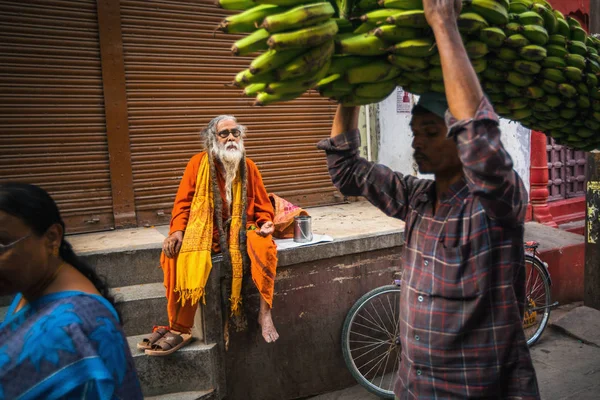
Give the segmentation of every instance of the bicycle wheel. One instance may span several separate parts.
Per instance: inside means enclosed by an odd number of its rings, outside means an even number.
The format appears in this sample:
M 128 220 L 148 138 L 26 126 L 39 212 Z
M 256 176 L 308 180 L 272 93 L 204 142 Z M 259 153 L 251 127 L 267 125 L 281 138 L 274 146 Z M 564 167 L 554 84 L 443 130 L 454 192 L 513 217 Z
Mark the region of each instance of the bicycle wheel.
M 353 306 L 348 313 L 343 326 L 342 337 L 342 349 L 344 359 L 349 370 L 358 383 L 374 394 L 385 399 L 394 399 L 393 388 L 399 364 L 401 349 L 399 341 L 399 327 L 398 323 L 400 303 L 400 287 L 393 285 L 389 285 L 374 289 L 361 297 Z
M 527 341 L 528 346 L 531 346 L 538 341 L 548 323 L 550 312 L 551 297 L 549 280 L 546 269 L 539 259 L 529 255 L 525 255 L 526 277 L 526 300 L 523 326 Z

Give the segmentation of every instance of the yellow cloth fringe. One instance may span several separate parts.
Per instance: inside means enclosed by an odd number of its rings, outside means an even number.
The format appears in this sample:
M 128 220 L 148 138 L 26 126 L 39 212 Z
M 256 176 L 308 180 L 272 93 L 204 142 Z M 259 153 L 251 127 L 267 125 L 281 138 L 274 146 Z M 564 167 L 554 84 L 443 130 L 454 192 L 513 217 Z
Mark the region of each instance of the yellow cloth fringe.
M 205 287 L 212 268 L 212 251 L 214 203 L 210 173 L 209 157 L 205 156 L 201 161 L 197 177 L 195 194 L 190 209 L 190 214 L 183 241 L 177 260 L 175 292 L 180 293 L 179 300 L 183 306 L 188 301 L 194 304 L 201 300 L 205 304 Z M 241 263 L 241 252 L 239 246 L 239 231 L 241 227 L 242 215 L 242 188 L 239 173 L 234 182 L 233 211 L 230 233 L 230 249 L 233 271 L 232 298 L 241 296 L 241 278 L 243 271 Z M 234 264 L 234 253 L 236 262 Z M 239 274 L 235 273 L 239 270 Z
M 231 221 L 229 236 L 229 249 L 232 269 L 231 304 L 231 315 L 241 315 L 241 294 L 243 270 L 242 254 L 240 248 L 240 232 L 242 228 L 243 215 L 242 188 L 242 182 L 238 173 L 233 185 L 233 201 Z

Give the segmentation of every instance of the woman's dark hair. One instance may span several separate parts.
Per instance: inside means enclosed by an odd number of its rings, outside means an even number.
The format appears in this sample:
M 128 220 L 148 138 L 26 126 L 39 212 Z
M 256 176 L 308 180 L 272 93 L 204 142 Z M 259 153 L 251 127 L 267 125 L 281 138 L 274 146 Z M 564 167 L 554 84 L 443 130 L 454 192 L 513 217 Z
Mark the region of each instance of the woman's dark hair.
M 75 254 L 70 243 L 64 239 L 64 230 L 65 226 L 55 202 L 45 190 L 35 185 L 20 183 L 5 183 L 0 185 L 0 210 L 20 219 L 39 236 L 43 236 L 51 226 L 57 223 L 63 227 L 63 236 L 59 250 L 60 257 L 67 263 L 71 265 L 91 281 L 101 295 L 115 307 L 115 302 L 104 279 L 97 274 L 93 268 Z

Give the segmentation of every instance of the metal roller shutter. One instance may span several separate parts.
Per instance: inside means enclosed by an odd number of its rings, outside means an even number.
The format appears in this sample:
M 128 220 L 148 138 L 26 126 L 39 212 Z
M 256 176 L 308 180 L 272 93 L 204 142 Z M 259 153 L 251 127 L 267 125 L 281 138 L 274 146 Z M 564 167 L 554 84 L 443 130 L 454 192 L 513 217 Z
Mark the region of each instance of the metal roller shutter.
M 341 202 L 328 176 L 324 154 L 314 148 L 317 141 L 329 135 L 335 105 L 321 98 L 315 93 L 289 103 L 261 108 L 252 106 L 253 100 L 241 96 L 239 89 L 226 86 L 238 72 L 249 64 L 251 57 L 233 57 L 229 50 L 235 37 L 214 32 L 215 27 L 228 13 L 214 5 L 212 0 L 190 1 L 161 1 L 121 0 L 121 10 L 132 158 L 136 207 L 139 226 L 169 222 L 170 212 L 179 181 L 188 160 L 201 150 L 198 133 L 214 116 L 221 114 L 234 114 L 249 130 L 246 145 L 249 157 L 258 164 L 268 190 L 302 206 L 331 204 Z
M 102 79 L 95 0 L 64 1 L 20 0 L 0 0 L 0 161 L 0 181 L 23 181 L 40 185 L 49 191 L 60 207 L 69 233 L 85 231 L 109 229 L 113 227 L 112 201 L 106 137 Z

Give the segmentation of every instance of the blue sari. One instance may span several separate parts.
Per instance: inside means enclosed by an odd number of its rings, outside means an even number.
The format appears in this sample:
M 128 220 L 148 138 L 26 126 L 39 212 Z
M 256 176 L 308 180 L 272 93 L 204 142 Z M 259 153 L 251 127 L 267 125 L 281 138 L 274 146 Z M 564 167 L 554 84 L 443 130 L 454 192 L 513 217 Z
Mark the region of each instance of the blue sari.
M 105 400 L 118 399 L 135 400 L 143 398 L 131 354 L 116 312 L 110 303 L 101 296 L 72 291 L 46 295 L 27 305 L 15 313 L 15 309 L 21 298 L 21 294 L 15 297 L 4 320 L 0 325 L 0 400 L 55 399 L 94 399 Z

